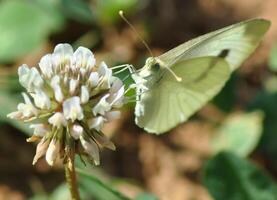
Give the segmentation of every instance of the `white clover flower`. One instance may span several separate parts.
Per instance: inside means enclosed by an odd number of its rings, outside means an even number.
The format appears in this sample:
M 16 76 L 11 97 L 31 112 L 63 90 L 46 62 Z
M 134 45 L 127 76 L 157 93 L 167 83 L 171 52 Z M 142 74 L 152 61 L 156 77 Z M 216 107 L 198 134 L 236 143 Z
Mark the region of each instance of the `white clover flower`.
M 124 103 L 124 97 L 125 91 L 124 86 L 121 80 L 113 76 L 112 70 L 102 61 L 97 67 L 95 58 L 92 52 L 88 49 L 84 47 L 80 47 L 74 52 L 72 48 L 69 44 L 58 44 L 55 48 L 53 54 L 48 54 L 42 57 L 37 67 L 29 67 L 25 64 L 19 67 L 18 72 L 20 84 L 28 91 L 22 94 L 25 102 L 19 104 L 16 111 L 7 116 L 11 118 L 28 122 L 32 122 L 31 127 L 34 131 L 32 137 L 27 140 L 29 142 L 39 141 L 33 163 L 34 164 L 44 155 L 49 165 L 54 165 L 57 158 L 62 158 L 66 162 L 72 160 L 72 154 L 84 154 L 88 158 L 92 160 L 96 165 L 100 163 L 99 152 L 99 147 L 102 146 L 114 150 L 115 146 L 101 131 L 104 124 L 120 117 L 120 111 L 118 110 Z

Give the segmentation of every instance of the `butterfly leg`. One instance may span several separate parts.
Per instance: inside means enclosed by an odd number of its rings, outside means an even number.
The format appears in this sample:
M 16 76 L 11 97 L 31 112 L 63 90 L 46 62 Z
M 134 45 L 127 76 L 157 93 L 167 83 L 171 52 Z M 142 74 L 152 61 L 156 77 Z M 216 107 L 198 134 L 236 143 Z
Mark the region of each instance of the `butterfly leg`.
M 126 70 L 130 71 L 129 72 L 129 74 L 122 79 L 123 82 L 131 76 L 132 74 L 137 73 L 137 72 L 133 65 L 127 64 L 123 64 L 125 65 L 121 65 L 110 68 L 113 70 L 114 69 L 119 69 L 121 70 L 114 72 L 116 73 L 112 73 L 115 75 L 120 73 Z M 123 69 L 120 69 L 121 68 Z
M 127 64 L 125 64 L 121 65 L 115 66 L 111 68 L 112 70 L 119 69 L 121 70 L 115 72 L 114 74 L 118 74 L 126 70 L 130 70 L 129 71 L 131 74 L 136 72 L 136 70 L 133 66 L 133 65 Z M 121 68 L 123 69 L 120 69 Z

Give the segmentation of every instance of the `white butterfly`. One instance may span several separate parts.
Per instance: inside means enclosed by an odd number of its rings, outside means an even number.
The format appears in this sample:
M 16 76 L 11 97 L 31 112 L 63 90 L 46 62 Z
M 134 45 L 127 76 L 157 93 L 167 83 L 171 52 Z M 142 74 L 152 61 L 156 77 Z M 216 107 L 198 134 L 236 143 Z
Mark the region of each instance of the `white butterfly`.
M 263 19 L 254 19 L 232 25 L 204 35 L 189 41 L 157 57 L 152 57 L 148 58 L 143 68 L 139 72 L 135 72 L 131 75 L 136 84 L 137 101 L 135 110 L 136 120 L 136 124 L 151 133 L 159 134 L 168 131 L 186 120 L 204 105 L 220 91 L 228 79 L 232 71 L 239 67 L 243 62 L 254 51 L 269 28 L 270 22 Z

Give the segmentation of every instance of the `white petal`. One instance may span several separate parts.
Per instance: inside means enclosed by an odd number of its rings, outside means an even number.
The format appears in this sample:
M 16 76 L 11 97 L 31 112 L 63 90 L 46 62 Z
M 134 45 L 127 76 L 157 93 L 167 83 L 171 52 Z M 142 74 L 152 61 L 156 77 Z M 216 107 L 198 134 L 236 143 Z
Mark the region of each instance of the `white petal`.
M 79 83 L 79 81 L 74 79 L 71 79 L 69 83 L 69 91 L 72 96 L 74 94 Z
M 89 100 L 89 96 L 90 98 L 89 93 L 88 87 L 83 85 L 81 88 L 81 103 L 84 104 L 88 102 Z
M 57 44 L 54 49 L 54 54 L 58 54 L 64 57 L 67 57 L 73 55 L 73 49 L 71 45 L 67 43 L 59 43 L 61 44 Z
M 33 128 L 34 129 L 34 133 L 33 134 L 40 137 L 46 136 L 44 135 L 50 131 L 50 129 L 46 126 L 48 125 L 42 124 L 32 124 L 31 123 L 30 128 Z
M 33 86 L 31 87 L 37 88 L 41 88 L 43 85 L 43 80 L 40 74 L 36 68 L 34 67 L 32 67 L 30 71 L 31 71 L 31 75 L 29 80 L 31 85 Z
M 95 129 L 99 131 L 102 129 L 105 122 L 105 119 L 101 116 L 93 118 L 89 120 L 88 121 L 88 125 L 90 129 Z
M 79 125 L 75 124 L 71 127 L 70 132 L 71 136 L 75 139 L 78 140 L 76 139 L 80 139 L 79 138 L 83 133 L 83 127 Z
M 53 90 L 54 90 L 54 94 L 55 98 L 58 102 L 62 102 L 64 98 L 61 88 L 60 83 L 60 77 L 56 75 L 57 76 L 55 76 L 51 79 L 51 83 L 50 84 Z
M 107 137 L 103 134 L 101 132 L 97 132 L 99 133 L 93 131 L 92 134 L 93 134 L 93 138 L 94 138 L 97 144 L 99 144 L 104 147 L 108 148 L 112 150 L 115 150 L 116 148 L 114 144 L 110 141 L 108 137 Z
M 119 111 L 109 111 L 111 112 L 107 112 L 105 115 L 105 117 L 109 122 L 116 119 L 119 119 L 121 115 L 121 112 Z
M 99 66 L 98 72 L 100 76 L 107 76 L 109 79 L 112 75 L 112 71 L 106 64 L 106 63 L 102 61 Z
M 48 121 L 49 123 L 56 127 L 60 127 L 62 126 L 66 127 L 67 126 L 67 122 L 63 114 L 59 112 L 57 112 L 52 116 L 48 119 Z
M 21 93 L 24 99 L 25 104 L 31 104 L 32 106 L 32 103 L 29 97 L 26 93 L 23 92 Z
M 90 140 L 88 141 L 83 138 L 83 136 L 81 136 L 80 139 L 82 145 L 86 153 L 88 154 L 93 158 L 94 162 L 95 165 L 99 165 L 100 164 L 99 149 L 96 143 L 92 140 Z
M 18 68 L 18 72 L 19 80 L 20 84 L 24 87 L 27 88 L 29 83 L 28 80 L 29 75 L 30 71 L 29 67 L 25 64 L 23 65 Z
M 37 89 L 36 91 L 35 89 L 35 93 L 31 96 L 33 96 L 35 105 L 39 108 L 44 109 L 50 109 L 51 105 L 51 102 L 49 98 L 46 93 L 41 90 L 42 89 Z
M 33 160 L 33 164 L 32 162 L 33 165 L 36 164 L 37 160 L 43 156 L 43 154 L 44 156 L 49 145 L 49 140 L 45 141 L 45 139 L 42 139 L 38 144 L 36 149 L 36 153 Z
M 35 88 L 41 88 L 43 85 L 43 79 L 42 79 L 40 74 L 36 68 L 34 67 L 30 68 L 26 65 L 25 64 L 21 66 L 20 66 L 18 70 L 19 80 L 20 84 L 24 87 L 29 91 L 33 92 Z
M 90 73 L 90 75 L 88 81 L 88 85 L 91 87 L 96 87 L 98 85 L 99 81 L 99 74 L 97 72 L 94 72 Z
M 38 115 L 38 111 L 33 105 L 29 97 L 26 93 L 22 93 L 25 103 L 19 103 L 17 107 L 18 111 L 21 112 L 23 116 L 28 118 L 31 117 L 36 116 Z
M 83 113 L 82 107 L 80 105 L 80 97 L 76 96 L 75 96 L 68 99 L 63 102 L 63 112 L 66 119 L 71 119 L 73 121 L 77 119 L 80 120 L 82 120 L 84 116 Z
M 112 70 L 108 68 L 108 66 L 103 62 L 101 62 L 98 70 L 99 75 L 102 77 L 102 83 L 101 87 L 102 89 L 106 89 L 110 88 L 111 81 L 112 75 Z
M 81 76 L 81 77 L 85 77 L 86 73 L 87 73 L 87 69 L 83 68 L 81 68 L 79 69 Z
M 28 118 L 36 116 L 36 115 L 33 111 L 32 107 L 30 105 L 22 103 L 19 103 L 17 107 L 19 112 L 22 113 L 22 114 L 24 118 Z
M 39 68 L 40 66 L 41 71 L 46 78 L 51 78 L 51 77 L 53 74 L 52 59 L 52 55 L 50 54 L 46 54 L 48 55 L 43 56 L 40 61 L 39 64 Z
M 73 49 L 70 44 L 65 43 L 63 44 L 59 44 L 55 47 L 54 52 L 52 55 L 52 61 L 54 64 L 54 66 L 56 69 L 57 70 L 59 66 L 63 65 L 63 66 L 67 65 L 71 65 L 73 57 Z
M 60 86 L 58 86 L 54 88 L 55 93 L 54 91 L 55 98 L 58 102 L 62 102 L 64 98 L 62 91 Z
M 112 86 L 110 90 L 111 93 L 115 93 L 122 88 L 123 84 L 123 82 L 118 78 L 116 78 L 112 84 Z
M 6 116 L 9 118 L 18 120 L 22 119 L 23 115 L 22 112 L 18 111 L 16 111 L 11 113 L 10 113 Z
M 108 102 L 114 107 L 121 107 L 123 105 L 124 95 L 125 89 L 124 91 L 124 86 L 122 86 L 116 93 L 112 93 L 110 97 L 108 98 Z
M 79 68 L 83 67 L 89 70 L 90 70 L 95 66 L 95 62 L 96 62 L 95 58 L 92 52 L 87 48 L 83 47 L 79 47 L 74 53 L 74 58 L 76 66 Z
M 108 96 L 109 98 L 109 94 L 106 94 L 106 95 L 102 97 L 98 103 L 93 107 L 92 111 L 95 116 L 98 114 L 104 115 L 105 113 L 106 112 L 110 110 L 111 108 L 111 106 L 107 101 Z
M 52 77 L 50 84 L 52 88 L 53 88 L 58 85 L 60 84 L 60 77 L 58 75 L 54 75 L 56 76 Z
M 53 166 L 54 163 L 59 154 L 60 148 L 60 142 L 55 140 L 56 139 L 52 139 L 47 150 L 46 155 L 46 159 L 47 163 L 51 166 Z

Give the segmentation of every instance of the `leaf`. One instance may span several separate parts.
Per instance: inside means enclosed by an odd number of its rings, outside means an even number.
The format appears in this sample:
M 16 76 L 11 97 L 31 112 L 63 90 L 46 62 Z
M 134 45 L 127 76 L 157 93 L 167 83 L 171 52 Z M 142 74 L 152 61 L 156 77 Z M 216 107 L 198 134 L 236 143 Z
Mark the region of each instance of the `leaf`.
M 226 112 L 230 112 L 234 106 L 236 102 L 236 95 L 237 89 L 238 75 L 237 77 L 236 73 L 233 73 L 230 78 L 226 83 L 225 85 L 218 95 L 217 94 L 213 100 L 212 100 L 214 104 L 220 108 L 222 110 Z
M 265 90 L 269 93 L 277 93 L 277 76 L 273 75 L 274 76 L 269 76 L 264 82 L 263 84 L 265 88 Z
M 138 195 L 134 200 L 158 200 L 158 198 L 152 194 L 146 193 L 142 193 Z
M 274 44 L 276 45 L 272 48 L 269 58 L 269 67 L 272 71 L 277 72 L 277 44 Z
M 273 180 L 260 169 L 253 164 L 231 153 L 222 152 L 207 162 L 204 171 L 204 183 L 215 200 L 276 200 L 277 194 L 277 188 Z
M 59 185 L 54 191 L 49 194 L 37 194 L 30 198 L 28 199 L 31 200 L 62 200 L 70 200 L 70 195 L 68 187 L 64 182 L 63 184 Z
M 102 23 L 108 23 L 108 24 L 117 22 L 118 19 L 120 19 L 118 12 L 121 10 L 122 10 L 126 13 L 128 13 L 130 11 L 134 12 L 135 9 L 138 4 L 139 1 L 137 0 L 98 0 L 96 6 L 95 12 Z
M 36 196 L 32 196 L 31 198 L 28 198 L 28 200 L 49 200 L 49 198 L 47 196 L 43 195 L 34 195 Z
M 38 47 L 45 41 L 50 33 L 59 29 L 56 27 L 62 25 L 56 21 L 60 18 L 55 17 L 53 8 L 48 8 L 37 3 L 33 2 L 18 0 L 10 0 L 8 1 L 1 1 L 0 6 L 0 58 L 0 62 L 11 62 Z
M 76 169 L 77 171 L 80 175 L 80 185 L 83 190 L 85 190 L 85 193 L 90 194 L 91 197 L 97 200 L 130 200 L 130 199 L 119 192 L 109 185 L 104 183 L 96 177 L 89 173 L 81 169 Z
M 265 115 L 265 117 L 263 123 L 263 127 L 264 127 L 262 136 L 261 141 L 259 145 L 259 149 L 263 152 L 264 152 L 271 157 L 273 161 L 275 161 L 277 156 L 277 136 L 276 132 L 277 128 L 277 93 L 269 93 L 266 91 L 261 91 L 256 97 L 248 106 L 248 110 L 253 111 L 251 110 L 256 110 L 258 109 L 263 111 Z
M 262 127 L 263 113 L 259 111 L 255 112 L 247 113 L 239 113 L 231 115 L 227 118 L 219 128 L 212 140 L 212 149 L 214 153 L 221 151 L 229 151 L 234 153 L 240 156 L 245 157 L 253 151 L 257 145 L 261 137 L 263 125 Z
M 93 19 L 92 10 L 91 12 L 90 6 L 88 3 L 82 0 L 61 0 L 61 7 L 64 12 L 68 17 L 76 20 L 80 22 L 91 22 Z
M 51 195 L 50 199 L 53 200 L 61 200 L 61 199 L 65 200 L 69 200 L 70 199 L 70 195 L 68 186 L 65 184 L 61 184 L 60 186 L 55 189 Z
M 64 15 L 60 12 L 58 1 L 54 0 L 46 0 L 48 1 L 42 0 L 31 0 L 35 3 L 32 4 L 36 5 L 39 10 L 40 14 L 45 16 L 45 18 L 47 18 L 50 32 L 56 32 L 62 30 L 62 27 L 63 29 L 65 23 L 65 19 Z

